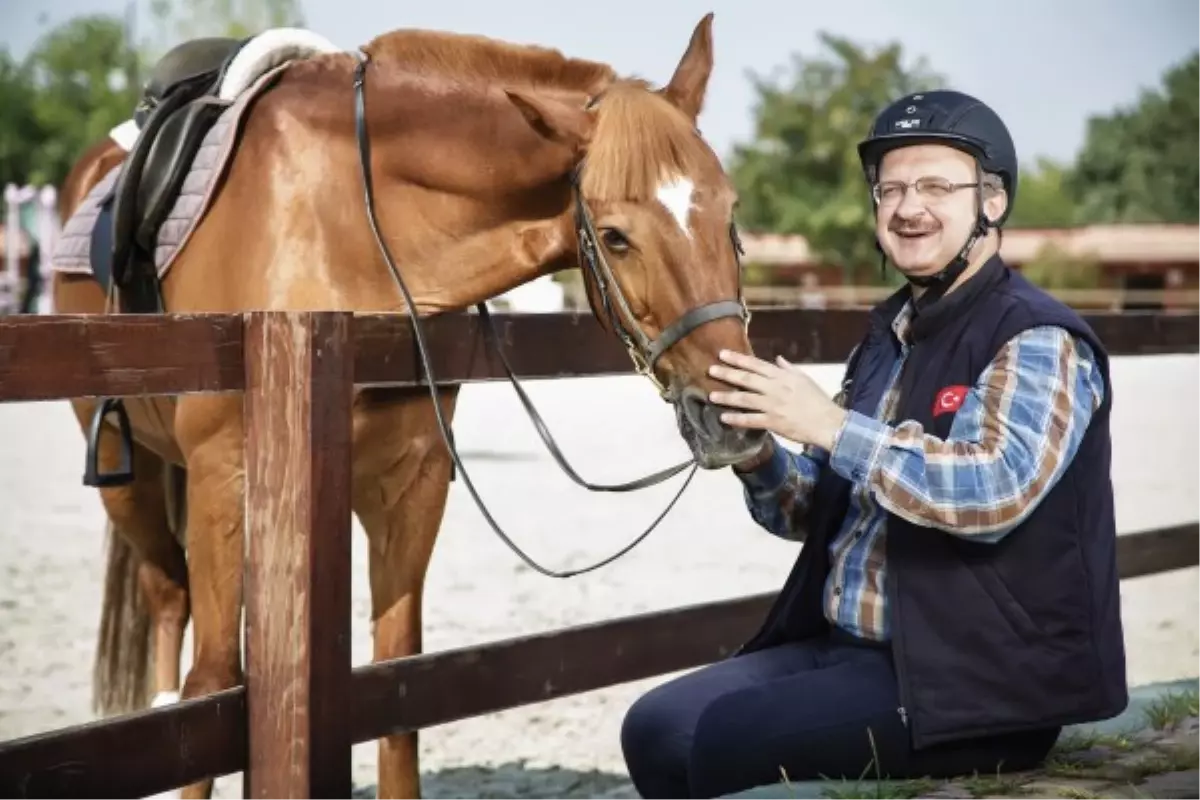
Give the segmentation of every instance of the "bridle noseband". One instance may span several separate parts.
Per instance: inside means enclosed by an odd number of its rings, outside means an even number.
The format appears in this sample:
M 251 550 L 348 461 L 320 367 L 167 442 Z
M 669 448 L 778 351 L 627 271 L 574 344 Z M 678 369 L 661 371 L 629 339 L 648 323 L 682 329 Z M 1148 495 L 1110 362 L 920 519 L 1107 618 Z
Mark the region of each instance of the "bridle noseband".
M 696 329 L 709 322 L 726 317 L 739 317 L 748 329 L 751 314 L 744 301 L 740 256 L 744 251 L 735 225 L 731 224 L 730 232 L 737 264 L 738 292 L 736 299 L 717 301 L 690 309 L 664 329 L 657 339 L 650 339 L 640 327 L 599 245 L 599 239 L 581 189 L 582 163 L 571 172 L 571 178 L 580 266 L 589 272 L 604 305 L 604 315 L 612 329 L 626 347 L 637 373 L 650 379 L 664 400 L 670 400 L 669 389 L 657 378 L 655 367 L 659 359 L 672 347 Z M 620 314 L 612 307 L 614 298 Z M 629 325 L 621 320 L 622 314 Z
M 691 471 L 667 506 L 648 528 L 618 552 L 588 567 L 563 571 L 548 570 L 529 558 L 500 528 L 477 493 L 454 444 L 453 436 L 444 416 L 417 308 L 380 230 L 375 210 L 373 184 L 370 168 L 370 143 L 366 127 L 365 84 L 367 59 L 360 56 L 354 75 L 356 133 L 367 217 L 376 242 L 408 308 L 417 349 L 443 441 L 474 502 L 495 534 L 523 561 L 538 573 L 551 577 L 564 578 L 591 572 L 616 560 L 642 542 L 670 512 L 694 477 L 699 464 L 692 459 L 624 484 L 594 484 L 582 479 L 566 460 L 515 375 L 503 351 L 486 302 L 477 304 L 484 331 L 541 439 L 556 462 L 574 483 L 594 492 L 627 492 L 654 486 L 690 467 Z M 688 311 L 652 340 L 640 329 L 598 245 L 595 229 L 581 193 L 577 169 L 572 175 L 581 266 L 586 265 L 602 297 L 608 321 L 627 348 L 638 373 L 650 378 L 665 400 L 669 394 L 654 373 L 654 365 L 668 349 L 704 323 L 727 316 L 738 316 L 748 325 L 750 315 L 743 298 L 740 259 L 738 265 L 738 300 L 717 301 Z M 614 311 L 609 297 L 614 297 L 633 328 L 632 335 Z M 734 226 L 730 226 L 737 257 L 743 252 Z

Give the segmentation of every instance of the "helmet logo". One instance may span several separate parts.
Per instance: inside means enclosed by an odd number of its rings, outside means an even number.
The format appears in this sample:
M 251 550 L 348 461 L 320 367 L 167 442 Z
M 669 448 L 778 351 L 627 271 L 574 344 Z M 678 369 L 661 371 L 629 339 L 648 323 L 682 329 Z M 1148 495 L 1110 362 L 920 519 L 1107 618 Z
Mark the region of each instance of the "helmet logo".
M 920 119 L 913 118 L 915 119 L 907 119 L 897 120 L 894 124 L 894 128 L 907 130 L 919 127 L 921 122 Z
M 917 107 L 914 105 L 910 105 L 905 109 L 905 113 L 909 114 L 913 114 L 917 112 Z

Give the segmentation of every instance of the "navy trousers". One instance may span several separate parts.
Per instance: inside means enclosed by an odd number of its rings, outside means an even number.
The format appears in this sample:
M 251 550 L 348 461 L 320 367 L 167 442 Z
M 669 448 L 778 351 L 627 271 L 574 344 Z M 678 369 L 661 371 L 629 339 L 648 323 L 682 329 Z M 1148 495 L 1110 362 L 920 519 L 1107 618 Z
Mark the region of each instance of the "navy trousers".
M 788 780 L 932 777 L 1029 769 L 1043 761 L 1062 729 L 1057 728 L 965 741 L 914 751 L 900 704 L 890 649 L 844 641 L 840 637 L 784 645 L 719 662 L 656 687 L 633 704 L 624 721 L 620 738 L 628 771 L 639 794 L 646 798 L 710 798 L 781 781 L 786 773 Z

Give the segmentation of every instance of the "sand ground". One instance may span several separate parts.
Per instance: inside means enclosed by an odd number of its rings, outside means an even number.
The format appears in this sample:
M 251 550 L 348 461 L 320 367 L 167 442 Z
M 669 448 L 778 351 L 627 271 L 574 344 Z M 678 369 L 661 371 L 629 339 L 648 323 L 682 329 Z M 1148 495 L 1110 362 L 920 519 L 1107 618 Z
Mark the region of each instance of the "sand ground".
M 640 548 L 600 572 L 562 582 L 530 572 L 488 529 L 461 483 L 455 484 L 429 574 L 425 605 L 425 641 L 428 652 L 657 609 L 778 588 L 795 556 L 796 548 L 757 529 L 745 513 L 736 479 L 726 471 L 699 475 L 672 514 Z M 83 442 L 65 403 L 0 405 L 0 612 L 0 740 L 53 729 L 90 720 L 89 680 L 103 571 L 103 516 L 96 492 L 82 486 Z M 662 677 L 438 727 L 421 734 L 425 796 L 555 797 L 631 796 L 618 745 L 619 722 L 631 701 Z M 583 566 L 613 553 L 644 528 L 674 494 L 674 484 L 631 495 L 590 495 L 569 482 L 549 459 L 506 384 L 465 388 L 454 428 L 471 476 L 497 520 L 532 557 L 550 567 Z M 1114 474 L 1119 530 L 1126 532 L 1198 519 L 1197 418 L 1199 361 L 1194 355 L 1115 359 Z M 625 377 L 530 384 L 531 395 L 572 463 L 592 481 L 627 480 L 686 456 L 669 410 L 643 381 Z M 1198 674 L 1197 569 L 1126 581 L 1122 594 L 1131 681 L 1137 684 Z M 367 662 L 370 653 L 365 542 L 356 521 L 353 636 L 355 665 Z M 355 748 L 355 780 L 360 787 L 374 783 L 375 746 Z M 240 775 L 218 780 L 217 795 L 240 796 Z M 840 368 L 821 364 L 813 372 L 831 390 Z

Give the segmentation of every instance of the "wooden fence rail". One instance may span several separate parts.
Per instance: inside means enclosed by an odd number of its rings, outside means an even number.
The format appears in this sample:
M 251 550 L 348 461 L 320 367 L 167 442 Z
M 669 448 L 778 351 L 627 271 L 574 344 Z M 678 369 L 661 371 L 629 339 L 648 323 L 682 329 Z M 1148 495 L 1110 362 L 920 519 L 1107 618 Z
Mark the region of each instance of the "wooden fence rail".
M 242 391 L 245 385 L 244 322 L 240 314 L 100 316 L 50 315 L 0 319 L 0 402 L 48 400 L 90 396 L 149 395 Z M 494 321 L 513 368 L 522 378 L 549 379 L 630 373 L 630 363 L 622 346 L 587 314 L 495 314 Z M 755 310 L 750 329 L 755 351 L 782 355 L 795 362 L 837 362 L 845 359 L 869 322 L 864 310 L 771 309 Z M 420 368 L 409 322 L 403 315 L 345 315 L 350 319 L 355 385 L 420 385 Z M 1197 314 L 1169 315 L 1138 313 L 1084 315 L 1115 356 L 1198 352 Z M 503 379 L 503 368 L 485 347 L 479 319 L 474 313 L 433 318 L 424 324 L 434 370 L 442 383 L 464 383 Z
M 143 796 L 205 778 L 245 770 L 247 796 L 349 796 L 351 745 L 389 733 L 421 728 L 709 663 L 728 654 L 752 632 L 771 600 L 770 593 L 657 612 L 350 669 L 350 401 L 353 385 L 421 383 L 409 323 L 402 316 L 267 312 L 242 315 L 123 317 L 29 317 L 0 321 L 0 402 L 50 400 L 84 396 L 242 392 L 246 419 L 246 686 L 165 707 L 0 743 L 0 795 L 8 797 Z M 629 373 L 624 351 L 586 315 L 498 315 L 496 324 L 514 367 L 523 376 L 545 378 Z M 843 360 L 867 323 L 862 311 L 823 312 L 777 309 L 757 312 L 751 329 L 756 350 L 810 362 Z M 1196 315 L 1125 314 L 1088 317 L 1115 356 L 1200 351 Z M 430 321 L 427 334 L 439 380 L 461 383 L 502 378 L 498 362 L 486 351 L 476 315 L 459 315 Z M 1122 579 L 1196 565 L 1198 526 L 1192 523 L 1167 529 L 1121 535 L 1118 551 Z

